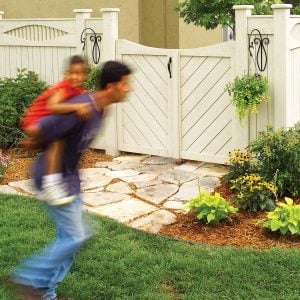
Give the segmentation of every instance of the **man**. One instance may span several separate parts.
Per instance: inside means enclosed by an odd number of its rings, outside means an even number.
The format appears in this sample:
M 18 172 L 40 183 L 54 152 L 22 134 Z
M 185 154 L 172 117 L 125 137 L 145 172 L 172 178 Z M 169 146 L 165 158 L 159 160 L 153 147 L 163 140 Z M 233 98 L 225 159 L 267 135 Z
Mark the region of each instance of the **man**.
M 64 139 L 65 144 L 63 155 L 63 177 L 70 196 L 75 195 L 75 201 L 62 205 L 53 205 L 50 200 L 46 205 L 55 223 L 57 231 L 57 238 L 44 249 L 36 255 L 26 259 L 21 266 L 12 271 L 11 277 L 24 299 L 30 300 L 34 299 L 53 300 L 59 300 L 55 291 L 58 283 L 67 275 L 73 262 L 75 254 L 82 244 L 90 235 L 82 220 L 80 192 L 80 181 L 78 173 L 78 164 L 82 151 L 87 148 L 89 144 L 99 129 L 103 108 L 110 104 L 122 101 L 130 90 L 129 77 L 131 70 L 124 64 L 113 61 L 108 61 L 103 66 L 98 83 L 99 90 L 89 94 L 84 94 L 69 100 L 70 103 L 90 103 L 92 111 L 90 116 L 85 122 L 73 113 L 65 115 L 52 115 L 39 120 L 33 134 L 43 140 L 43 144 L 48 144 L 57 139 Z M 42 178 L 45 167 L 45 161 L 44 156 L 40 156 L 33 168 L 34 179 L 38 189 L 42 188 Z

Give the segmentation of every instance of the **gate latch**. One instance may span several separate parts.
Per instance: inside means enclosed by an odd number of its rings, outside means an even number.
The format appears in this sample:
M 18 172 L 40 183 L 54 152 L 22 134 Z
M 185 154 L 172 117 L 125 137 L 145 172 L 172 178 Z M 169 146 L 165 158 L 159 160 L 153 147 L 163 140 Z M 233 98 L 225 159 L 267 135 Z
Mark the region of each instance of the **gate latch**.
M 168 69 L 170 77 L 171 78 L 172 78 L 171 67 L 172 61 L 172 57 L 169 57 L 168 65 Z

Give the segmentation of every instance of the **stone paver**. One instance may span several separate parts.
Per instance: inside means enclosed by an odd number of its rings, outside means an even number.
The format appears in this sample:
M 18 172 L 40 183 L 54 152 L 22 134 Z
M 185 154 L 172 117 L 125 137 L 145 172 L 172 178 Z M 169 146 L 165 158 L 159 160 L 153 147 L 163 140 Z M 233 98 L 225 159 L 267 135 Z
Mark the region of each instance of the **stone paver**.
M 130 183 L 146 183 L 152 181 L 157 178 L 158 175 L 154 174 L 140 174 L 140 175 L 124 177 L 123 176 L 122 180 L 127 182 Z
M 123 201 L 123 200 L 127 200 L 131 198 L 129 195 L 125 194 L 108 192 L 100 192 L 98 193 L 83 193 L 83 203 L 88 206 L 94 207 L 98 207 L 99 206 L 113 203 Z
M 112 166 L 109 168 L 113 171 L 118 171 L 130 169 L 136 169 L 142 166 L 143 164 L 141 162 L 129 161 L 127 162 L 122 162 L 118 164 Z
M 179 170 L 177 169 L 172 169 L 160 175 L 158 178 L 159 179 L 163 181 L 176 184 L 180 184 L 193 180 L 197 178 L 197 175 L 193 173 Z
M 116 183 L 108 185 L 105 190 L 111 192 L 116 192 L 126 194 L 131 194 L 133 192 L 127 183 L 121 182 L 116 182 Z
M 181 164 L 177 164 L 175 159 L 145 155 L 124 155 L 115 158 L 110 162 L 99 162 L 95 164 L 95 168 L 88 168 L 80 171 L 83 200 L 83 210 L 89 213 L 109 217 L 134 228 L 156 233 L 160 230 L 161 226 L 175 222 L 176 218 L 175 212 L 187 213 L 186 205 L 191 198 L 198 196 L 200 188 L 206 192 L 213 193 L 216 187 L 221 183 L 220 179 L 227 171 L 227 166 L 211 164 L 201 162 L 187 161 Z M 10 182 L 7 186 L 0 185 L 0 193 L 6 193 L 32 195 L 35 191 L 33 180 L 21 180 L 23 181 Z M 131 194 L 135 194 L 137 198 L 133 198 Z
M 168 211 L 164 210 L 160 210 L 154 212 L 147 216 L 143 217 L 140 218 L 128 224 L 131 227 L 149 232 L 155 233 L 159 232 L 160 228 L 164 225 L 168 225 L 174 223 L 176 220 L 176 215 Z
M 105 174 L 108 176 L 114 178 L 121 178 L 126 177 L 139 175 L 140 172 L 135 170 L 129 169 L 128 170 L 114 171 L 110 171 Z
M 107 168 L 86 168 L 88 169 L 83 169 L 79 170 L 79 173 L 81 180 L 87 181 L 94 180 L 92 181 L 99 179 L 97 178 L 101 178 L 109 171 L 111 171 Z
M 183 211 L 187 211 L 186 207 L 187 201 L 186 202 L 176 201 L 168 201 L 163 204 L 163 207 L 167 209 Z
M 152 186 L 139 189 L 138 188 L 135 192 L 136 196 L 140 198 L 155 204 L 159 204 L 165 200 L 167 199 L 178 191 L 178 186 L 174 184 L 159 184 L 161 185 Z
M 208 176 L 215 177 L 221 177 L 225 175 L 227 173 L 228 169 L 226 166 L 222 165 L 216 165 L 208 164 L 204 164 L 204 165 L 200 167 L 194 171 L 192 171 L 200 177 Z
M 155 165 L 171 164 L 175 164 L 176 162 L 176 160 L 171 158 L 156 156 L 152 156 L 148 158 L 147 158 L 144 160 L 143 161 L 144 164 Z
M 158 174 L 156 175 L 158 175 L 172 169 L 176 166 L 175 164 L 171 164 L 157 165 L 146 165 L 146 164 L 137 169 L 139 171 L 142 173 Z
M 15 190 L 14 188 L 7 185 L 0 185 L 0 193 L 7 194 L 21 195 L 25 195 L 24 194 Z
M 24 180 L 12 182 L 8 183 L 8 185 L 12 187 L 20 190 L 26 193 L 31 195 L 36 193 L 35 184 L 34 186 L 34 181 L 31 179 L 27 179 L 29 180 Z
M 149 155 L 129 155 L 125 156 L 120 156 L 113 159 L 113 161 L 126 162 L 139 162 L 144 161 L 147 157 L 148 159 Z
M 116 220 L 120 222 L 127 223 L 135 219 L 144 215 L 147 215 L 153 211 L 158 210 L 157 207 L 146 203 L 138 199 L 132 198 L 133 199 L 126 200 L 119 202 L 98 207 L 92 210 L 93 213 L 100 215 L 109 217 Z

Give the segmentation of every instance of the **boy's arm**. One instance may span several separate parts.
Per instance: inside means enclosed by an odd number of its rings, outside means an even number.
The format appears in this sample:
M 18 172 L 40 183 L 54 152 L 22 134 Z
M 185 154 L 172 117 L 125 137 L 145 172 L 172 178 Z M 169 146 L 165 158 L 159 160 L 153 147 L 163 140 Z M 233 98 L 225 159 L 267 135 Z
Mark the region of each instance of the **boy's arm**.
M 81 118 L 85 120 L 88 118 L 91 112 L 91 107 L 89 103 L 72 103 L 64 102 L 66 99 L 66 97 L 63 89 L 60 89 L 52 95 L 47 101 L 47 108 L 54 114 L 65 114 L 74 112 Z

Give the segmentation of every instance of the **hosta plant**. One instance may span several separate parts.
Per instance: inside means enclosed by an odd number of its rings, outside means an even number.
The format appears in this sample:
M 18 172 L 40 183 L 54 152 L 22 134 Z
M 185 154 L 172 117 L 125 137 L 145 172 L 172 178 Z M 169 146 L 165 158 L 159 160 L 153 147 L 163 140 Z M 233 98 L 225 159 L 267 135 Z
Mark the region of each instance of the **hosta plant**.
M 294 205 L 292 198 L 285 198 L 286 203 L 281 202 L 277 203 L 277 206 L 275 210 L 267 214 L 267 220 L 262 220 L 257 223 L 263 226 L 263 227 L 272 231 L 278 231 L 282 234 L 290 233 L 293 234 L 300 234 L 300 205 Z
M 231 189 L 234 189 L 236 193 L 235 198 L 234 196 L 233 201 L 237 203 L 240 209 L 253 212 L 266 210 L 270 211 L 275 208 L 276 188 L 272 183 L 265 182 L 262 177 L 256 174 L 248 174 L 250 175 L 243 176 L 231 181 Z
M 236 213 L 238 209 L 230 205 L 225 199 L 220 196 L 220 194 L 216 193 L 212 195 L 201 190 L 197 198 L 192 198 L 189 202 L 187 206 L 188 209 L 195 212 L 197 219 L 204 221 L 207 224 L 218 224 L 221 220 L 226 219 L 231 220 L 228 215 L 231 214 Z

